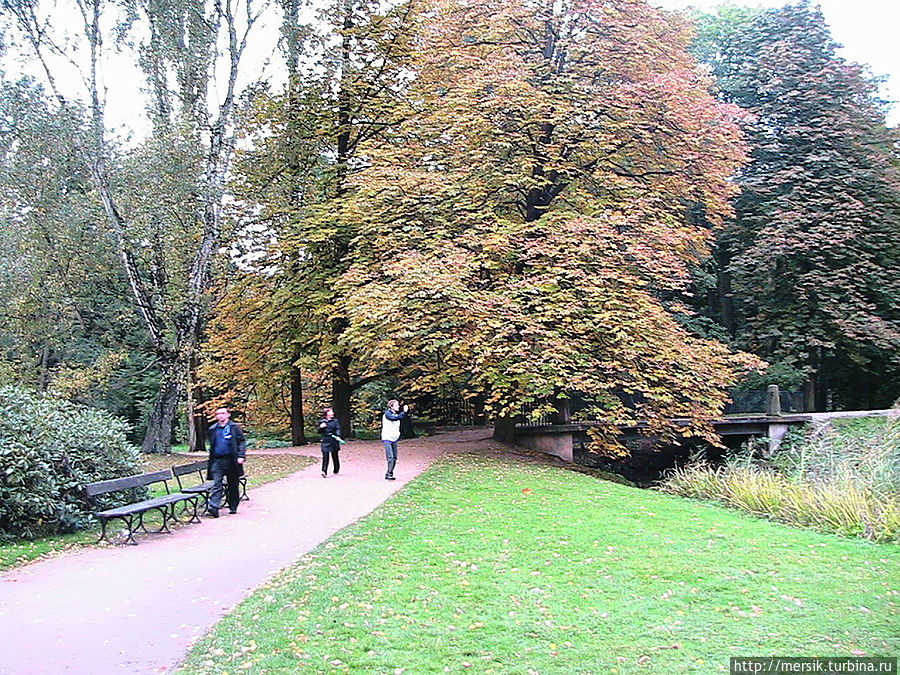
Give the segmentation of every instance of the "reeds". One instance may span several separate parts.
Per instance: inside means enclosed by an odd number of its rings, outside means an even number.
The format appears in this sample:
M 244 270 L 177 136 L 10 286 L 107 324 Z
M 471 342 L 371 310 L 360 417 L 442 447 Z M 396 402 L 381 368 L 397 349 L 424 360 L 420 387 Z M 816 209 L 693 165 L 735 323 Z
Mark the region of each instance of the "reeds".
M 786 444 L 783 450 L 770 459 L 759 458 L 752 445 L 723 466 L 711 466 L 702 459 L 670 472 L 661 487 L 663 491 L 692 498 L 716 500 L 758 516 L 838 534 L 863 537 L 875 541 L 900 543 L 900 419 L 893 417 L 873 423 L 835 424 L 812 430 Z

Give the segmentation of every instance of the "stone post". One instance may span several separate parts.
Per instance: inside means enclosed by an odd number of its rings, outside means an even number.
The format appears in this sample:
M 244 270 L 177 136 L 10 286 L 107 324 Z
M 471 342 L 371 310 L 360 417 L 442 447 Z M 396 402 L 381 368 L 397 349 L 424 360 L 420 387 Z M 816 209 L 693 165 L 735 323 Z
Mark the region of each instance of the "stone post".
M 776 416 L 781 415 L 781 411 L 780 394 L 778 385 L 769 385 L 767 388 L 766 395 L 765 414 L 768 416 Z

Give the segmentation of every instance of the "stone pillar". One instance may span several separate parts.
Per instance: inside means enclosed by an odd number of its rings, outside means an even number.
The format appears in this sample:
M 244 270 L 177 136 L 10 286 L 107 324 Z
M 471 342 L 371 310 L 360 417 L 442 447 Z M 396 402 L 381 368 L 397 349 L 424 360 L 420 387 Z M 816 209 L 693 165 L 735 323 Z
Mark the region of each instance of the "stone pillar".
M 574 463 L 574 445 L 572 432 L 559 432 L 537 433 L 524 430 L 518 436 L 518 443 L 533 450 L 555 456 L 569 463 Z
M 780 394 L 778 385 L 769 385 L 767 388 L 765 410 L 766 415 L 771 416 L 776 416 L 781 415 L 781 411 Z

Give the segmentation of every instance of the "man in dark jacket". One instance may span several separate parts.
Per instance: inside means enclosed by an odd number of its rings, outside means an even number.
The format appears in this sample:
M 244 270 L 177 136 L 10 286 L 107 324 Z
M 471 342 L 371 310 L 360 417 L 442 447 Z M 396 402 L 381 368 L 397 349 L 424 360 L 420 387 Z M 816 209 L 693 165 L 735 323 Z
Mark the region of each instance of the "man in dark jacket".
M 236 513 L 239 500 L 239 478 L 243 473 L 243 465 L 246 453 L 246 443 L 244 433 L 238 424 L 231 421 L 229 411 L 223 407 L 215 411 L 217 422 L 209 427 L 209 474 L 213 481 L 213 487 L 210 493 L 207 514 L 212 517 L 218 517 L 223 495 L 223 479 L 227 476 L 227 501 L 230 513 Z

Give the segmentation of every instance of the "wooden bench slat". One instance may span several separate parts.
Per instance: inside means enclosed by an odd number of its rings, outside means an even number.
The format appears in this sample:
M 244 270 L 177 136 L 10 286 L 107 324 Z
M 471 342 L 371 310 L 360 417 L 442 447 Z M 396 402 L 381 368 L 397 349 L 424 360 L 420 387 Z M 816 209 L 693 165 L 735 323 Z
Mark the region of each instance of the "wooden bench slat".
M 90 497 L 111 492 L 134 488 L 147 486 L 153 483 L 166 481 L 172 479 L 172 475 L 169 469 L 143 474 L 139 474 L 113 479 L 91 483 L 85 486 L 85 493 Z
M 208 460 L 202 460 L 187 464 L 178 466 L 173 466 L 171 470 L 174 476 L 177 477 L 183 476 L 195 472 L 202 473 L 206 471 L 208 467 Z
M 194 486 L 190 486 L 182 487 L 181 491 L 185 493 L 201 493 L 210 491 L 214 485 L 212 481 L 210 481 Z
M 195 496 L 191 494 L 186 494 L 174 493 L 174 494 L 157 497 L 131 504 L 124 505 L 103 511 L 96 514 L 99 517 L 115 517 L 132 513 L 137 513 L 191 499 Z

